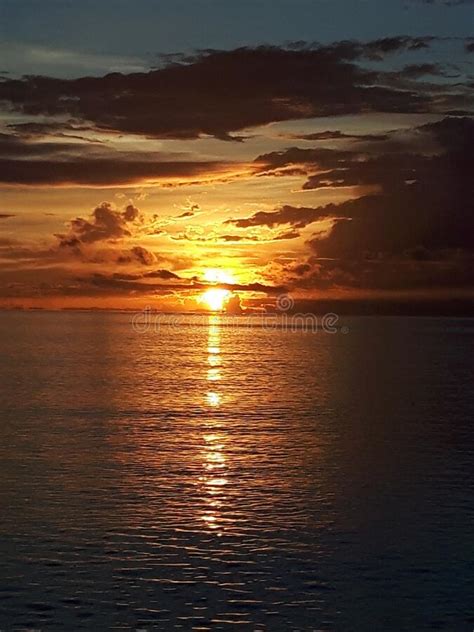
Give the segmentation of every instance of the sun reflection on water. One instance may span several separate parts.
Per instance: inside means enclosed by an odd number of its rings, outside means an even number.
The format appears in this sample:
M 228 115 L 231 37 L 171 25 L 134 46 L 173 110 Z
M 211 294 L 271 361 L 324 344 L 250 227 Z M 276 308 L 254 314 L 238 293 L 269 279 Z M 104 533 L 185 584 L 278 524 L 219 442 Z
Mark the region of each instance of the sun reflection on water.
M 222 426 L 210 416 L 207 421 L 206 426 L 217 425 L 219 432 L 204 432 L 203 437 L 204 446 L 203 453 L 203 473 L 200 478 L 206 507 L 201 518 L 205 525 L 219 536 L 222 535 L 223 522 L 222 517 L 222 509 L 225 498 L 225 490 L 228 480 L 225 475 L 227 467 L 227 458 L 225 453 L 226 433 L 222 431 Z M 217 390 L 215 382 L 221 380 L 221 367 L 222 363 L 220 331 L 221 319 L 219 315 L 210 315 L 208 331 L 208 352 L 206 377 L 208 382 L 212 383 L 213 389 L 206 392 L 205 403 L 215 411 L 222 405 L 222 394 Z
M 221 403 L 221 397 L 219 393 L 212 391 L 208 391 L 206 395 L 207 404 L 212 407 L 219 407 Z

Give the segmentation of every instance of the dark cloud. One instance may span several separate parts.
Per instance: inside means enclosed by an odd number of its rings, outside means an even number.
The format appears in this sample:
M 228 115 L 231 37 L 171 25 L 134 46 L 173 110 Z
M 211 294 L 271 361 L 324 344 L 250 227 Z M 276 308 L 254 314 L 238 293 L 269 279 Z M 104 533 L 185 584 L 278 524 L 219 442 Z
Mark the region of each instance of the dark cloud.
M 243 310 L 240 297 L 234 294 L 230 296 L 230 297 L 227 301 L 225 306 L 225 310 L 227 314 L 237 315 L 243 313 Z
M 346 288 L 375 291 L 395 291 L 399 292 L 417 290 L 436 292 L 445 289 L 456 290 L 469 292 L 474 282 L 474 257 L 464 256 L 457 257 L 447 252 L 444 259 L 430 260 L 418 260 L 408 256 L 337 260 L 325 259 L 309 259 L 310 263 L 300 265 L 307 270 L 299 275 L 287 275 L 286 280 L 290 288 L 310 290 L 328 290 L 336 288 Z
M 300 174 L 305 174 L 309 177 L 303 186 L 304 190 L 347 187 L 378 186 L 386 190 L 421 178 L 438 180 L 448 173 L 462 182 L 466 178 L 463 174 L 456 175 L 455 161 L 460 160 L 460 167 L 464 165 L 470 153 L 469 144 L 474 134 L 474 119 L 465 117 L 450 117 L 437 122 L 423 125 L 411 130 L 397 131 L 386 134 L 387 140 L 359 146 L 357 150 L 320 148 L 304 149 L 296 147 L 259 156 L 255 162 L 259 167 L 261 175 L 278 175 L 295 174 L 295 167 Z
M 232 165 L 214 161 L 210 162 L 168 161 L 160 162 L 120 157 L 103 159 L 84 156 L 71 158 L 67 160 L 30 160 L 0 159 L 0 182 L 7 184 L 40 185 L 77 185 L 106 186 L 136 184 L 147 182 L 156 182 L 177 179 L 185 180 L 203 177 L 212 174 L 222 176 L 231 169 Z
M 65 234 L 57 235 L 61 247 L 67 247 L 76 246 L 80 244 L 89 244 L 102 241 L 116 241 L 132 235 L 131 231 L 133 226 L 142 219 L 140 212 L 136 207 L 129 203 L 123 211 L 114 209 L 112 205 L 108 202 L 104 202 L 95 208 L 90 219 L 86 219 L 79 217 L 70 222 L 70 228 L 69 232 Z
M 314 141 L 337 140 L 347 140 L 370 141 L 382 141 L 387 139 L 387 134 L 350 134 L 342 132 L 338 130 L 327 130 L 327 131 L 304 134 L 305 133 L 297 134 L 289 134 L 284 137 L 286 138 L 296 140 Z
M 13 134 L 7 133 L 0 133 L 0 157 L 19 158 L 37 158 L 54 156 L 59 157 L 69 154 L 73 152 L 77 152 L 78 145 L 74 143 L 42 142 L 31 142 Z
M 380 185 L 386 188 L 396 186 L 401 182 L 405 182 L 414 179 L 419 175 L 421 170 L 429 171 L 433 165 L 433 161 L 427 158 L 398 153 L 400 154 L 388 154 L 361 161 L 355 159 L 347 161 L 339 167 L 328 172 L 310 176 L 303 186 L 304 190 L 347 187 L 355 187 L 367 185 Z
M 193 217 L 200 213 L 200 209 L 201 211 L 199 204 L 190 204 L 182 213 L 178 215 L 175 219 L 185 219 Z
M 49 141 L 39 140 L 32 134 L 26 136 L 0 132 L 0 183 L 9 184 L 40 185 L 80 185 L 103 186 L 138 184 L 145 181 L 166 181 L 194 179 L 214 174 L 217 176 L 236 169 L 237 165 L 218 161 L 180 160 L 182 154 L 137 151 L 133 152 L 116 151 L 113 147 L 93 142 L 86 143 Z
M 97 130 L 90 126 L 64 122 L 50 122 L 46 123 L 30 122 L 24 123 L 8 124 L 8 129 L 13 131 L 18 137 L 29 139 L 35 139 L 47 137 L 51 137 L 70 138 L 83 141 L 103 144 L 102 142 L 84 135 L 84 132 L 93 132 Z
M 156 263 L 157 259 L 156 255 L 145 248 L 137 245 L 129 247 L 124 247 L 124 240 L 148 231 L 148 226 L 145 226 L 145 217 L 134 204 L 129 204 L 122 210 L 117 210 L 108 202 L 103 202 L 96 207 L 88 219 L 78 217 L 69 222 L 69 229 L 67 233 L 54 235 L 58 240 L 57 250 L 66 256 L 78 258 L 81 262 L 126 265 L 137 265 L 150 266 Z M 50 252 L 55 253 L 54 247 Z
M 269 228 L 273 228 L 281 225 L 288 224 L 296 228 L 302 228 L 312 223 L 332 216 L 331 212 L 323 208 L 297 207 L 285 205 L 275 211 L 260 211 L 247 218 L 226 220 L 224 223 L 234 225 L 239 228 L 245 228 L 261 226 L 265 226 Z M 289 237 L 279 237 L 283 239 Z
M 237 242 L 249 240 L 252 241 L 258 241 L 258 238 L 251 236 L 238 235 L 228 234 L 223 234 L 225 235 L 220 235 L 219 238 L 221 241 L 233 243 L 231 242 Z
M 270 122 L 373 111 L 386 112 L 426 112 L 432 109 L 432 102 L 422 89 L 401 89 L 394 85 L 393 74 L 362 67 L 364 59 L 380 60 L 390 53 L 428 48 L 435 38 L 398 36 L 365 43 L 353 41 L 338 42 L 327 46 L 311 45 L 288 47 L 264 46 L 227 51 L 217 50 L 203 51 L 192 56 L 176 58 L 163 67 L 149 72 L 128 74 L 114 73 L 101 77 L 86 77 L 71 80 L 32 76 L 17 80 L 5 78 L 0 81 L 0 98 L 12 108 L 29 115 L 68 116 L 73 118 L 76 126 L 84 125 L 111 132 L 125 132 L 161 138 L 196 138 L 202 135 L 210 135 L 225 140 L 244 140 L 230 133 Z M 446 88 L 446 101 L 452 93 Z
M 346 182 L 377 183 L 381 188 L 381 195 L 367 196 L 338 205 L 336 210 L 340 217 L 349 218 L 336 223 L 331 234 L 326 240 L 314 240 L 313 247 L 323 256 L 360 256 L 365 252 L 379 252 L 400 253 L 419 246 L 432 250 L 460 249 L 470 251 L 474 250 L 474 183 L 472 177 L 474 169 L 474 157 L 472 151 L 474 140 L 474 121 L 470 119 L 446 119 L 417 128 L 419 132 L 433 136 L 444 150 L 437 156 L 424 156 L 403 154 L 392 164 L 385 154 L 368 162 L 368 167 L 348 176 L 337 174 Z
M 340 165 L 349 160 L 356 159 L 357 155 L 355 152 L 348 150 L 337 150 L 326 148 L 318 148 L 304 149 L 296 147 L 292 147 L 281 151 L 276 151 L 261 155 L 256 158 L 254 162 L 259 168 L 261 174 L 274 175 L 277 170 L 286 169 L 285 173 L 293 175 L 295 170 L 288 172 L 287 167 L 296 165 L 303 166 L 316 166 L 327 169 L 330 168 L 336 168 Z M 299 173 L 306 173 L 306 170 L 300 170 Z
M 357 154 L 344 157 L 335 168 L 327 161 L 324 165 L 330 171 L 310 176 L 304 185 L 303 189 L 330 188 L 367 185 L 378 185 L 385 190 L 396 189 L 412 182 L 425 182 L 427 187 L 431 181 L 435 185 L 441 181 L 452 187 L 450 194 L 454 197 L 463 192 L 469 179 L 469 170 L 472 165 L 472 144 L 474 140 L 474 119 L 465 118 L 446 118 L 439 122 L 422 125 L 414 130 L 412 136 L 407 137 L 405 145 L 400 145 L 398 153 L 379 153 L 363 159 Z M 421 153 L 424 142 L 428 153 Z M 410 148 L 413 141 L 414 149 Z
M 6 261 L 17 262 L 24 262 L 29 261 L 33 262 L 43 261 L 47 259 L 54 259 L 58 252 L 53 249 L 43 248 L 30 244 L 23 243 L 17 239 L 7 238 L 0 238 L 0 257 L 3 261 L 3 266 Z
M 174 279 L 179 279 L 180 277 L 176 274 L 168 270 L 163 269 L 159 269 L 142 275 L 146 278 L 155 278 L 167 280 Z
M 298 230 L 294 229 L 290 229 L 290 230 L 285 231 L 278 234 L 273 239 L 278 241 L 281 240 L 295 239 L 301 236 Z
M 414 279 L 436 282 L 436 272 L 439 272 L 439 284 L 443 284 L 443 270 L 451 270 L 458 283 L 467 282 L 472 265 L 470 253 L 474 253 L 474 185 L 472 177 L 474 170 L 474 120 L 467 118 L 447 118 L 406 131 L 396 147 L 390 138 L 386 141 L 393 153 L 386 153 L 384 143 L 377 143 L 371 154 L 338 150 L 293 148 L 258 157 L 263 169 L 278 169 L 295 164 L 304 164 L 307 172 L 318 171 L 307 178 L 304 189 L 349 187 L 362 188 L 372 185 L 379 192 L 341 203 L 317 207 L 295 207 L 286 205 L 274 211 L 260 211 L 247 218 L 229 219 L 226 223 L 245 230 L 261 226 L 271 228 L 286 225 L 297 231 L 321 220 L 332 220 L 332 229 L 315 235 L 308 243 L 318 257 L 338 261 L 336 266 L 331 265 L 330 279 L 336 284 L 354 285 L 362 282 L 368 273 L 362 271 L 369 269 L 373 284 L 383 284 L 383 279 L 374 280 L 375 271 L 394 274 L 393 281 L 386 280 L 387 286 L 395 286 L 396 268 L 400 266 L 399 284 L 407 283 L 410 269 Z M 419 153 L 419 148 L 426 149 L 427 153 Z M 326 272 L 330 264 L 324 264 Z
M 122 254 L 118 256 L 117 263 L 137 263 L 148 266 L 156 262 L 156 259 L 153 253 L 142 247 L 138 246 L 133 246 L 127 254 Z
M 113 278 L 125 281 L 133 281 L 150 278 L 154 279 L 169 280 L 180 280 L 180 276 L 171 271 L 166 269 L 158 269 L 142 274 L 113 273 Z
M 436 185 L 432 182 L 428 184 L 401 185 L 399 189 L 378 195 L 367 196 L 337 205 L 335 209 L 340 216 L 328 237 L 315 236 L 309 243 L 319 257 L 345 259 L 365 259 L 406 254 L 420 247 L 432 252 L 465 250 L 474 252 L 474 217 L 472 203 L 462 201 L 454 190 L 445 190 L 448 178 Z
M 6 263 L 17 266 L 21 265 L 23 271 L 30 268 L 37 274 L 37 264 L 60 265 L 71 265 L 75 268 L 80 264 L 107 266 L 130 266 L 134 268 L 138 266 L 150 266 L 157 263 L 162 257 L 140 246 L 127 247 L 122 244 L 105 245 L 98 242 L 94 244 L 83 244 L 77 239 L 72 238 L 68 241 L 63 239 L 56 245 L 47 248 L 22 243 L 18 240 L 8 239 L 0 239 L 0 257 L 4 268 Z
M 157 284 L 155 283 L 141 282 L 139 279 L 144 277 L 123 276 L 114 274 L 109 276 L 97 273 L 87 278 L 87 281 L 97 286 L 114 290 L 120 293 L 128 293 L 130 292 L 146 294 L 166 290 L 178 290 L 183 291 L 190 290 L 195 291 L 208 289 L 210 287 L 216 287 L 216 284 L 211 284 L 195 279 L 176 278 L 170 277 L 170 282 Z M 248 292 L 257 292 L 269 295 L 278 295 L 287 289 L 282 286 L 267 285 L 260 283 L 238 284 L 219 283 L 217 287 L 231 291 Z
M 16 216 L 13 214 L 0 213 L 0 220 L 7 219 L 14 217 Z
M 292 229 L 275 234 L 267 235 L 258 236 L 260 235 L 244 235 L 228 234 L 220 235 L 216 238 L 220 241 L 223 241 L 227 243 L 242 243 L 265 242 L 275 241 L 298 238 L 301 234 L 296 230 Z
M 307 188 L 374 184 L 378 186 L 379 193 L 317 208 L 284 207 L 273 212 L 263 212 L 236 222 L 242 228 L 258 225 L 274 226 L 285 222 L 295 227 L 303 227 L 325 218 L 333 218 L 331 231 L 316 234 L 307 242 L 315 255 L 297 268 L 283 269 L 286 280 L 298 287 L 311 288 L 350 287 L 370 289 L 396 289 L 457 287 L 470 288 L 474 283 L 474 162 L 474 120 L 465 118 L 447 118 L 414 129 L 405 137 L 407 145 L 395 154 L 374 153 L 370 158 L 335 152 L 335 159 L 320 153 L 319 167 L 326 169 L 325 173 L 309 176 Z M 410 143 L 420 146 L 427 144 L 430 151 L 426 155 L 410 151 Z M 279 165 L 285 164 L 285 156 L 279 155 L 272 162 Z M 295 151 L 291 149 L 289 154 L 294 159 Z
M 40 298 L 77 296 L 82 297 L 93 297 L 97 296 L 110 297 L 147 296 L 174 294 L 194 296 L 199 292 L 216 286 L 199 280 L 179 277 L 169 270 L 157 270 L 146 275 L 126 274 L 114 272 L 110 274 L 100 273 L 94 273 L 89 275 L 72 277 L 68 269 L 61 268 L 53 270 L 38 281 L 38 270 L 21 271 L 21 276 L 13 276 L 11 271 L 0 270 L 0 297 L 8 299 L 21 298 Z M 263 294 L 268 296 L 277 295 L 285 292 L 287 288 L 280 285 L 268 285 L 260 283 L 248 284 L 218 284 L 221 288 L 240 293 L 248 292 Z M 160 282 L 152 282 L 153 278 Z

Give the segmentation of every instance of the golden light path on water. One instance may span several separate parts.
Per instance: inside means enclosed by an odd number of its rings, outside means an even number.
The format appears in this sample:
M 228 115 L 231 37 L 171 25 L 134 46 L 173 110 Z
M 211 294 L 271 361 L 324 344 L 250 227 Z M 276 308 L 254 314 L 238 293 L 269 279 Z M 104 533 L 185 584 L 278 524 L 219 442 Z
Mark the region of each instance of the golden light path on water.
M 216 428 L 216 423 L 210 415 L 206 424 L 209 430 L 204 433 L 203 475 L 199 478 L 203 484 L 204 495 L 207 508 L 202 518 L 207 527 L 217 531 L 217 535 L 221 535 L 222 520 L 220 511 L 225 497 L 225 487 L 229 480 L 225 477 L 226 467 L 225 442 L 227 437 L 223 431 L 221 421 Z M 207 378 L 209 389 L 206 394 L 205 401 L 210 408 L 215 410 L 220 407 L 222 400 L 222 394 L 218 389 L 221 376 L 222 361 L 221 352 L 221 339 L 220 335 L 221 319 L 219 315 L 214 314 L 209 316 L 207 359 L 208 366 L 207 371 Z

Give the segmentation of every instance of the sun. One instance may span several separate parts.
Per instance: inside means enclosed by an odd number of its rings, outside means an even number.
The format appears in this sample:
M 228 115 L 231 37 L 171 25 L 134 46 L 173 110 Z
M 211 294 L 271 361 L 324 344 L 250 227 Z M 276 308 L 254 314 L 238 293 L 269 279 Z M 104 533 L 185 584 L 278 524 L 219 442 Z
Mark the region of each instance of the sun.
M 218 288 L 212 288 L 205 291 L 201 296 L 199 301 L 205 304 L 209 310 L 214 311 L 221 311 L 224 309 L 225 305 L 231 294 L 229 290 Z
M 221 284 L 225 285 L 230 284 L 234 284 L 235 280 L 231 273 L 225 270 L 214 268 L 210 268 L 203 271 L 203 278 L 207 283 L 216 284 L 216 287 L 212 287 L 204 291 L 198 299 L 198 302 L 204 304 L 208 310 L 217 312 L 224 310 L 226 304 L 233 294 L 229 289 L 218 287 L 217 284 Z

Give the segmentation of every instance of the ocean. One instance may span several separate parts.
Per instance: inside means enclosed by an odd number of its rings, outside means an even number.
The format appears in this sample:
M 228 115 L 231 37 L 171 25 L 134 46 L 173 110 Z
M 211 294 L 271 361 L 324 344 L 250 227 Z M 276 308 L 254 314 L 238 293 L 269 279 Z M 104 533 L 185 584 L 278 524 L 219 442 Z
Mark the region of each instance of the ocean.
M 125 312 L 10 312 L 0 312 L 0 555 L 0 630 L 200 630 L 408 632 L 427 630 L 472 631 L 474 567 L 473 528 L 474 416 L 473 361 L 474 319 L 371 317 L 345 318 L 330 332 L 217 315 L 159 316 L 146 323 Z

